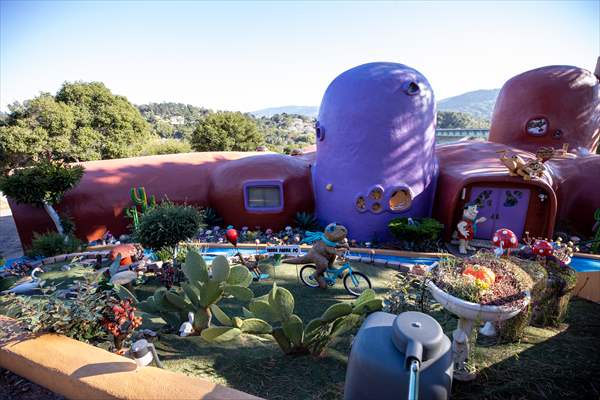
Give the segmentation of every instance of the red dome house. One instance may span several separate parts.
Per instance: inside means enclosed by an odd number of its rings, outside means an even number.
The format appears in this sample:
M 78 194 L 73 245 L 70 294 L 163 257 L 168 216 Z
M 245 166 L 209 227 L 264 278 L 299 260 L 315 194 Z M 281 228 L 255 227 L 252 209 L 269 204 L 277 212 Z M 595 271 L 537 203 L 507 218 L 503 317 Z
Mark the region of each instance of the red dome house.
M 490 239 L 494 231 L 505 226 L 521 237 L 525 230 L 533 236 L 551 237 L 556 224 L 568 224 L 587 234 L 591 234 L 594 210 L 600 207 L 600 155 L 594 154 L 600 138 L 600 61 L 595 75 L 583 69 L 570 66 L 548 66 L 523 73 L 511 79 L 503 86 L 496 103 L 488 142 L 465 142 L 439 146 L 436 151 L 440 164 L 440 173 L 434 214 L 446 227 L 445 235 L 447 240 L 460 219 L 464 203 L 477 202 L 480 206 L 480 216 L 486 217 L 487 221 L 479 225 L 475 238 Z M 511 174 L 509 169 L 518 164 L 519 158 L 538 168 L 540 176 L 526 179 L 519 173 Z M 534 163 L 535 159 L 547 160 L 553 149 L 554 153 L 543 165 L 543 171 L 539 170 L 540 163 Z

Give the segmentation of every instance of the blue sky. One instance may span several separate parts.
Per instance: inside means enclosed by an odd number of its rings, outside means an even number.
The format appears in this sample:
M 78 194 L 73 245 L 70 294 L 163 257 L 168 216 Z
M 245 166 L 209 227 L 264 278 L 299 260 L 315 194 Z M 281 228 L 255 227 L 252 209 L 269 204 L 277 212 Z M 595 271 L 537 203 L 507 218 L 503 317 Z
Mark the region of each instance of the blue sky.
M 249 111 L 266 107 L 288 105 L 318 105 L 329 82 L 346 69 L 370 61 L 391 61 L 404 63 L 421 71 L 431 83 L 438 99 L 477 89 L 499 87 L 512 76 L 529 69 L 550 64 L 570 64 L 593 70 L 600 51 L 600 1 L 470 2 L 200 2 L 22 1 L 0 0 L 0 109 L 5 110 L 8 103 L 33 97 L 41 91 L 55 93 L 64 81 L 102 81 L 115 93 L 127 96 L 134 103 L 177 101 L 210 108 Z

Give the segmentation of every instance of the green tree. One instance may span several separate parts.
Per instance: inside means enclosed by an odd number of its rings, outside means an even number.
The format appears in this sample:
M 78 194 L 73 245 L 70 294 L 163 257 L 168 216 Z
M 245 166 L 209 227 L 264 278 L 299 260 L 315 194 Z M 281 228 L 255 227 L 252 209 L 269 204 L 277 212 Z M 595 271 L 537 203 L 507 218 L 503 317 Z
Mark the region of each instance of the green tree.
M 65 237 L 65 232 L 59 216 L 53 206 L 60 202 L 66 192 L 76 186 L 81 179 L 84 173 L 84 169 L 82 166 L 65 164 L 58 161 L 46 160 L 42 160 L 32 167 L 16 169 L 11 175 L 0 176 L 0 190 L 7 196 L 12 198 L 18 203 L 24 203 L 39 206 L 44 208 L 52 220 L 59 234 Z
M 437 114 L 437 128 L 446 129 L 488 129 L 490 126 L 490 121 L 478 118 L 464 112 L 444 111 L 439 111 Z
M 191 137 L 191 144 L 193 149 L 197 151 L 254 151 L 256 148 L 264 143 L 264 138 L 257 125 L 254 119 L 239 112 L 218 112 L 209 115 L 198 124 Z
M 6 171 L 11 168 L 30 165 L 41 159 L 63 160 L 68 162 L 115 158 L 136 155 L 140 152 L 143 146 L 152 136 L 150 126 L 142 117 L 139 112 L 125 97 L 114 95 L 102 83 L 66 82 L 55 96 L 45 92 L 23 104 L 14 104 L 9 107 L 11 112 L 0 127 L 0 169 Z

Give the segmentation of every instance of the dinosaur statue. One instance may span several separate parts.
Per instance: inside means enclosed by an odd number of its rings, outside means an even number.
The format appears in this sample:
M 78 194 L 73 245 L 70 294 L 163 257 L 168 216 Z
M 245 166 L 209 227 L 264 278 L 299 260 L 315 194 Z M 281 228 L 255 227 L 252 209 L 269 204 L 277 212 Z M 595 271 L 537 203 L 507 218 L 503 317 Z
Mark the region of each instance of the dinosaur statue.
M 344 226 L 332 223 L 325 228 L 324 232 L 306 232 L 306 236 L 302 243 L 314 243 L 312 247 L 306 255 L 299 257 L 286 259 L 281 261 L 290 264 L 314 264 L 317 270 L 315 278 L 319 282 L 319 287 L 323 289 L 327 288 L 327 284 L 323 276 L 326 269 L 332 267 L 340 249 L 349 249 L 347 238 L 347 230 Z

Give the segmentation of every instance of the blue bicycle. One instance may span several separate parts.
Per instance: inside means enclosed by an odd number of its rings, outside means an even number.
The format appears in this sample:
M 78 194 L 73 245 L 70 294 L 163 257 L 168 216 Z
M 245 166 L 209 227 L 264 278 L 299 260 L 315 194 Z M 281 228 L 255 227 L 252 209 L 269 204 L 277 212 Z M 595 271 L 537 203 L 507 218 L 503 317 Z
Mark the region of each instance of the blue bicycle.
M 342 256 L 344 262 L 340 268 L 328 268 L 323 275 L 325 280 L 329 286 L 333 286 L 338 279 L 343 279 L 343 284 L 347 292 L 357 298 L 363 291 L 372 287 L 370 280 L 365 274 L 353 270 L 349 262 L 346 257 Z M 314 278 L 317 270 L 315 265 L 309 264 L 302 267 L 299 274 L 301 281 L 307 286 L 313 288 L 319 287 L 318 281 Z

